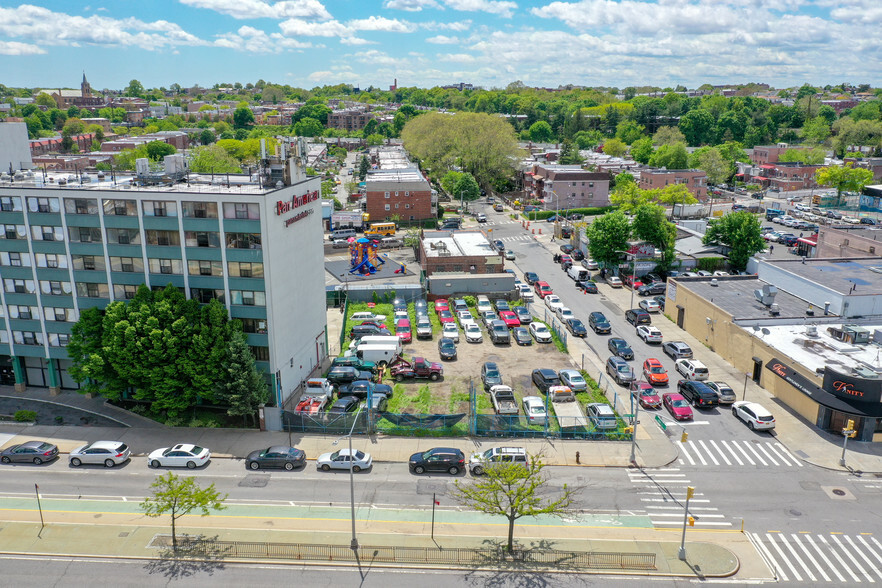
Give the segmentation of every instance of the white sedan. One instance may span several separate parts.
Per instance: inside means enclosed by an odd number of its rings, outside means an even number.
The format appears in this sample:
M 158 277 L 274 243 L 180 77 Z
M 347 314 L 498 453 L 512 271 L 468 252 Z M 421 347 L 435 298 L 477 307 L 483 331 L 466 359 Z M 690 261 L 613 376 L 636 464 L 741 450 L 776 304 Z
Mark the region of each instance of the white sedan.
M 123 463 L 129 459 L 131 452 L 126 444 L 118 441 L 96 441 L 91 443 L 77 448 L 71 451 L 69 455 L 69 462 L 71 466 L 77 467 L 83 464 L 101 464 L 106 467 L 110 468 Z
M 447 337 L 453 339 L 455 343 L 459 343 L 459 330 L 455 323 L 448 322 L 443 324 L 442 333 L 441 337 Z
M 656 313 L 660 312 L 660 306 L 658 302 L 652 299 L 645 299 L 640 301 L 639 307 L 648 312 L 652 313 Z
M 657 343 L 661 344 L 663 340 L 662 332 L 657 328 L 650 325 L 641 324 L 637 326 L 636 331 L 639 337 L 646 343 Z
M 530 425 L 536 424 L 540 425 L 544 424 L 547 418 L 547 412 L 543 401 L 540 397 L 534 396 L 528 396 L 523 398 L 524 413 Z
M 558 296 L 553 294 L 548 294 L 544 300 L 546 305 L 551 311 L 556 312 L 558 308 L 563 307 L 563 303 Z
M 353 472 L 358 472 L 364 469 L 370 468 L 372 464 L 372 458 L 370 454 L 357 449 L 353 449 L 351 454 L 348 448 L 331 453 L 327 453 L 320 455 L 316 462 L 317 468 L 323 471 L 329 471 L 332 469 L 349 470 L 351 462 L 351 468 Z M 354 459 L 349 456 L 354 456 Z
M 480 343 L 483 341 L 483 337 L 482 332 L 479 326 L 475 323 L 467 323 L 464 327 L 464 333 L 466 341 L 470 343 Z
M 571 309 L 562 306 L 556 310 L 557 316 L 561 322 L 565 322 L 566 320 L 571 318 L 575 318 L 575 317 Z
M 534 299 L 534 295 L 532 290 L 530 286 L 526 284 L 518 284 L 517 288 L 519 292 L 520 298 L 526 302 L 532 302 Z
M 552 335 L 547 326 L 539 322 L 535 321 L 529 324 L 529 330 L 531 334 L 538 343 L 552 343 Z
M 149 454 L 148 459 L 148 465 L 153 468 L 164 467 L 186 467 L 190 470 L 207 464 L 210 458 L 210 449 L 190 444 L 178 444 L 172 447 L 157 449 Z

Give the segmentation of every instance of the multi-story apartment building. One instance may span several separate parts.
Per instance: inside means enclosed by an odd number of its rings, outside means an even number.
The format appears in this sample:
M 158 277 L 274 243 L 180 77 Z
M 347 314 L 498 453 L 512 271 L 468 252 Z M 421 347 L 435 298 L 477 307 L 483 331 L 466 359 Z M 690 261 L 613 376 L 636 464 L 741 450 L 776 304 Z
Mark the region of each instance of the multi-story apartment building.
M 609 205 L 609 174 L 604 172 L 599 173 L 582 169 L 580 165 L 534 164 L 524 175 L 524 183 L 527 199 L 543 199 L 547 210 L 559 210 L 590 207 L 601 207 Z
M 432 190 L 430 185 L 417 168 L 372 171 L 366 178 L 365 211 L 369 214 L 370 221 L 392 220 L 397 217 L 404 221 L 416 221 L 435 218 L 435 208 L 432 201 Z
M 362 108 L 350 108 L 352 109 L 339 110 L 331 112 L 328 116 L 328 127 L 333 128 L 337 128 L 351 131 L 360 130 L 375 116 L 372 113 Z
M 671 184 L 685 184 L 691 194 L 701 201 L 707 200 L 707 176 L 704 171 L 696 169 L 672 170 L 644 168 L 640 171 L 639 187 L 646 190 L 659 189 Z
M 231 317 L 241 321 L 259 366 L 267 375 L 275 403 L 281 405 L 327 355 L 320 187 L 319 177 L 307 177 L 294 160 L 272 159 L 258 184 L 246 176 L 230 176 L 228 186 L 190 175 L 187 183 L 144 185 L 145 176 L 131 176 L 60 187 L 61 176 L 37 174 L 31 180 L 0 184 L 0 362 L 20 390 L 29 385 L 54 389 L 79 387 L 68 374 L 69 362 L 65 347 L 81 310 L 131 298 L 142 283 L 157 290 L 171 284 L 183 290 L 188 298 L 204 302 L 217 299 L 227 307 Z

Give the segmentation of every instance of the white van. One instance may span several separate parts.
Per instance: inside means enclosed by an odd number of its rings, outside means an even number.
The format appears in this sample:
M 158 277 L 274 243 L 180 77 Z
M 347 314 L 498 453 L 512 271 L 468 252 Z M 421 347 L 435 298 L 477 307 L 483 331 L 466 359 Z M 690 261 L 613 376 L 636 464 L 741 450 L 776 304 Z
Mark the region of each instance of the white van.
M 381 367 L 382 367 L 394 360 L 400 355 L 400 350 L 391 345 L 385 344 L 360 344 L 357 349 L 355 355 L 363 361 L 367 361 L 372 362 Z
M 587 269 L 573 265 L 567 271 L 567 275 L 572 279 L 576 281 L 584 281 L 588 280 L 590 275 Z
M 342 229 L 337 229 L 331 232 L 329 239 L 332 241 L 342 239 L 356 238 L 357 234 L 355 230 L 351 228 L 346 228 Z
M 401 353 L 402 349 L 400 339 L 395 335 L 383 336 L 385 335 L 369 335 L 350 343 L 349 349 L 353 351 L 362 345 L 371 344 L 378 345 L 395 346 L 397 353 Z
M 479 315 L 485 311 L 494 311 L 491 303 L 486 295 L 479 295 L 476 300 L 476 309 Z

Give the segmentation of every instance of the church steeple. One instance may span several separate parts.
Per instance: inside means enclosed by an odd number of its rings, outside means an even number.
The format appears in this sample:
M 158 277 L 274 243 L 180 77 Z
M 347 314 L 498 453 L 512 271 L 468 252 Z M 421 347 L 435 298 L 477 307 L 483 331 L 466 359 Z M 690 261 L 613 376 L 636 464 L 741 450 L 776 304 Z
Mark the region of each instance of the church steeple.
M 91 89 L 89 84 L 86 78 L 85 72 L 83 72 L 83 79 L 81 85 L 81 97 L 91 97 Z

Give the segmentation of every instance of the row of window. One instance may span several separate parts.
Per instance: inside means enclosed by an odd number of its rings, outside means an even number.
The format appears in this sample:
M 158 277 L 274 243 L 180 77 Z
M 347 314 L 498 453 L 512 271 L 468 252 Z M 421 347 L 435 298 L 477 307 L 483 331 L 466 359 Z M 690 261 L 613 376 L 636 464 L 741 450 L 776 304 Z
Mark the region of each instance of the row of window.
M 222 202 L 223 218 L 256 220 L 260 219 L 259 203 Z M 218 218 L 218 204 L 214 202 L 185 201 L 180 203 L 182 216 L 186 218 Z M 178 203 L 174 201 L 141 200 L 143 216 L 164 217 L 178 217 Z M 106 199 L 102 201 L 103 214 L 115 216 L 138 216 L 137 200 L 117 199 Z M 64 198 L 64 209 L 67 214 L 97 215 L 99 211 L 98 199 L 86 198 Z M 26 197 L 27 210 L 36 213 L 58 213 L 62 210 L 58 197 Z M 22 199 L 17 196 L 1 196 L 0 201 L 0 212 L 22 212 Z
M 228 275 L 232 277 L 264 278 L 263 262 L 227 262 Z M 110 256 L 111 272 L 144 273 L 144 260 L 139 257 L 124 257 Z M 188 275 L 223 276 L 223 265 L 220 261 L 189 260 L 188 265 Z M 174 275 L 182 275 L 183 260 L 150 258 L 148 262 L 150 273 Z M 73 267 L 77 270 L 106 271 L 106 265 L 104 256 L 84 255 L 72 255 Z M 68 269 L 68 256 L 61 254 L 47 254 L 39 253 L 35 255 L 37 268 L 49 268 Z M 31 267 L 30 254 L 19 252 L 0 252 L 0 266 L 23 267 Z
M 265 306 L 266 302 L 265 292 L 257 291 L 230 290 L 231 304 L 236 305 Z M 109 298 L 109 287 L 106 283 L 76 282 L 76 288 L 77 296 L 91 298 Z M 40 293 L 48 295 L 67 296 L 72 294 L 71 283 L 67 281 L 47 280 L 39 280 Z M 34 294 L 36 291 L 36 284 L 33 280 L 13 279 L 3 279 L 4 289 L 7 293 Z M 214 299 L 225 304 L 225 294 L 223 289 L 191 288 L 191 298 L 206 303 Z M 134 297 L 138 287 L 134 285 L 113 285 L 115 299 L 130 299 Z
M 75 309 L 58 307 L 43 307 L 43 317 L 46 321 L 57 322 L 76 322 L 77 316 Z M 30 320 L 38 320 L 40 317 L 40 311 L 39 307 L 22 305 L 9 305 L 9 317 L 13 319 Z M 0 317 L 3 317 L 3 309 L 0 305 Z
M 391 198 L 390 197 L 390 193 L 391 192 L 388 191 L 384 192 L 384 197 L 387 199 Z M 405 197 L 409 197 L 411 195 L 410 191 L 404 191 L 403 193 Z M 399 191 L 394 191 L 394 196 L 397 197 L 399 196 Z
M 262 249 L 262 239 L 260 233 L 225 233 L 226 249 Z M 208 231 L 185 231 L 184 236 L 185 246 L 189 247 L 220 248 L 220 233 Z M 107 228 L 107 242 L 114 244 L 140 245 L 142 241 L 140 231 L 133 228 Z M 179 231 L 159 230 L 145 230 L 145 240 L 147 245 L 160 246 L 180 246 L 180 235 Z M 102 234 L 100 228 L 90 227 L 68 227 L 68 235 L 70 242 L 81 243 L 102 243 Z M 35 225 L 31 227 L 31 239 L 38 241 L 64 241 L 63 227 Z M 5 224 L 0 232 L 0 239 L 23 240 L 27 238 L 27 231 L 25 225 Z

